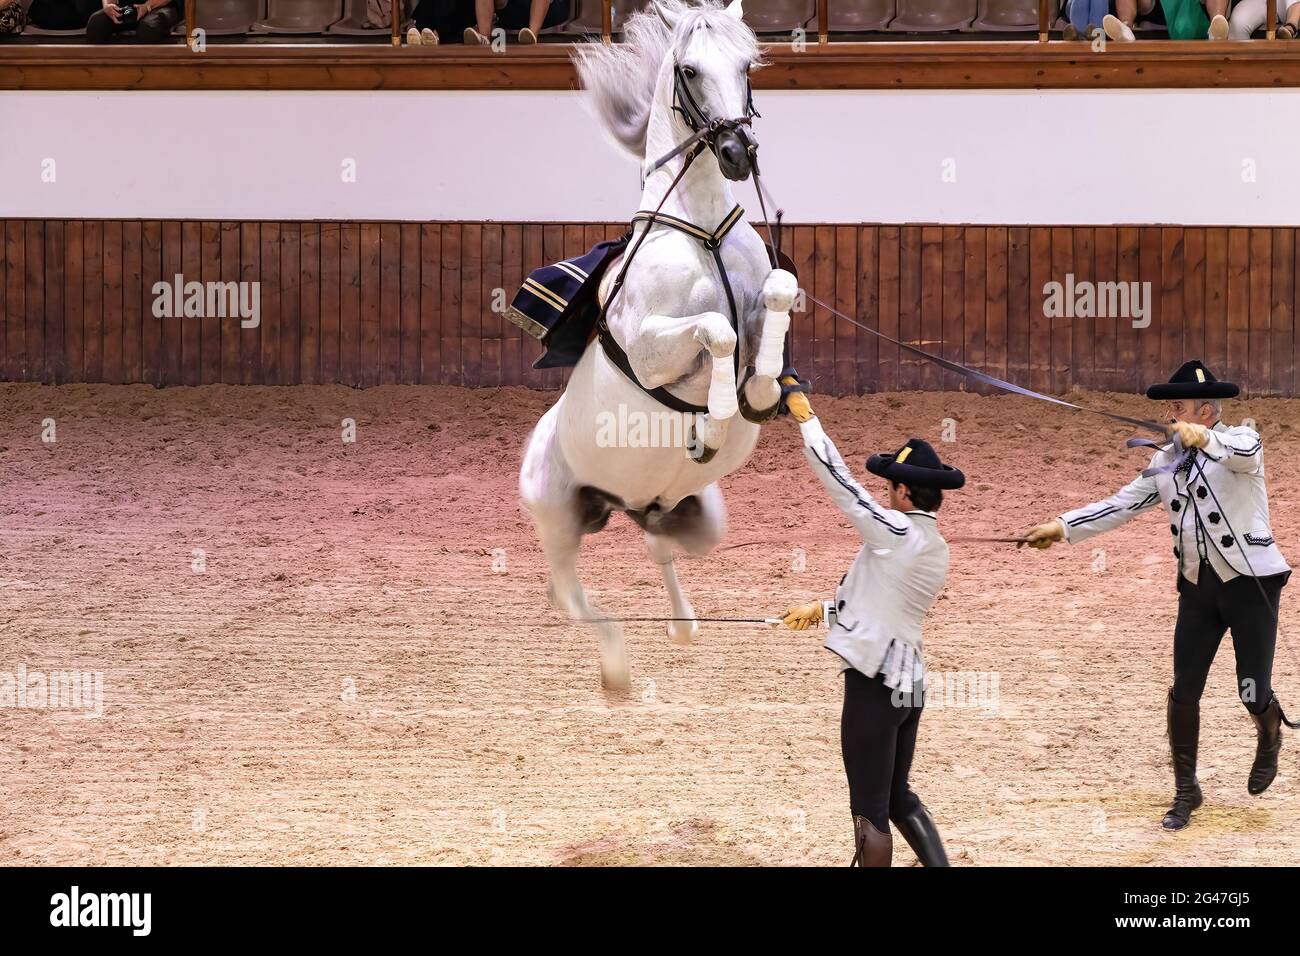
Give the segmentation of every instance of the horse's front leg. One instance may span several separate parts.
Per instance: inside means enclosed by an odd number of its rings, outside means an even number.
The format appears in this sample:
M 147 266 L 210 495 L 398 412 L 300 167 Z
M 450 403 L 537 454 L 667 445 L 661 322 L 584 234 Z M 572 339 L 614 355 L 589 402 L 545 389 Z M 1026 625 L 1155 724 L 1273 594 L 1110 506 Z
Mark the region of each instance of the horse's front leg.
M 708 415 L 696 419 L 696 435 L 708 449 L 716 450 L 723 444 L 729 422 L 738 410 L 737 387 L 733 358 L 737 347 L 737 336 L 726 317 L 719 312 L 705 312 L 693 316 L 679 317 L 652 315 L 642 322 L 627 350 L 629 360 L 641 383 L 648 388 L 655 388 L 680 379 L 692 371 L 703 350 L 711 359 L 711 375 L 707 403 Z
M 759 419 L 766 418 L 780 400 L 781 388 L 778 380 L 784 365 L 784 345 L 790 322 L 790 310 L 798 293 L 797 278 L 791 273 L 782 269 L 774 269 L 765 280 L 762 292 L 764 313 L 754 364 L 754 372 L 746 382 L 744 391 L 746 403 Z

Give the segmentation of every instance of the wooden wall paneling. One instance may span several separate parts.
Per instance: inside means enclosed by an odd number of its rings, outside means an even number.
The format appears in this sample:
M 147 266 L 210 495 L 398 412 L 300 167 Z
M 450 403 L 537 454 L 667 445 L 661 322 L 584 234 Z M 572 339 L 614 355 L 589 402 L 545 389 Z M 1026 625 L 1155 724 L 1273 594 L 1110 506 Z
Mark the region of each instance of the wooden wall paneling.
M 1270 308 L 1271 365 L 1270 389 L 1274 394 L 1289 395 L 1293 393 L 1294 277 L 1295 231 L 1290 228 L 1273 229 L 1271 254 L 1272 266 Z
M 221 382 L 221 319 L 210 309 L 211 297 L 206 293 L 207 283 L 217 282 L 222 279 L 221 242 L 221 226 L 220 222 L 204 221 L 201 225 L 201 274 L 198 279 L 206 286 L 203 298 L 203 313 L 200 323 L 200 380 L 204 385 Z M 191 281 L 187 274 L 186 281 Z
M 266 305 L 268 298 L 268 286 L 262 274 L 262 224 L 258 222 L 244 222 L 239 227 L 239 277 L 241 282 L 255 284 L 258 324 L 254 327 L 240 329 L 238 341 L 239 367 L 239 381 L 244 384 L 254 384 L 263 382 L 262 365 L 262 341 L 265 333 Z M 328 381 L 337 381 L 334 376 Z
M 963 282 L 962 341 L 964 364 L 977 370 L 987 371 L 988 365 L 987 353 L 988 255 L 987 244 L 988 230 L 981 226 L 972 226 L 965 229 L 963 255 Z M 974 391 L 984 389 L 970 380 L 964 380 L 957 387 Z
M 830 300 L 839 311 L 860 321 L 857 304 L 859 267 L 858 262 L 859 232 L 865 232 L 865 228 L 850 226 L 834 226 L 832 240 L 836 255 L 834 262 L 834 297 Z M 837 392 L 841 394 L 857 394 L 861 391 L 858 379 L 857 338 L 858 328 L 831 315 L 835 332 L 834 343 L 834 377 Z
M 1250 230 L 1243 228 L 1231 228 L 1228 232 L 1228 259 L 1226 315 L 1226 362 L 1221 371 L 1212 367 L 1218 377 L 1238 383 L 1244 382 L 1249 372 L 1249 345 L 1251 293 L 1250 288 Z
M 869 225 L 858 228 L 856 315 L 861 323 L 882 332 L 879 283 L 881 246 L 879 227 Z M 875 392 L 880 390 L 880 368 L 879 363 L 881 340 L 864 329 L 855 327 L 857 378 L 857 393 Z
M 1272 229 L 1252 228 L 1249 232 L 1249 269 L 1248 346 L 1248 380 L 1253 394 L 1267 394 L 1273 391 L 1271 332 L 1272 290 Z
M 320 331 L 322 312 L 321 301 L 321 235 L 322 223 L 305 221 L 302 225 L 300 239 L 299 330 L 298 372 L 299 381 L 305 384 L 314 384 L 320 382 Z M 413 225 L 416 235 L 418 241 L 418 226 Z M 249 330 L 241 330 L 241 337 Z M 418 258 L 418 244 L 415 252 Z
M 965 350 L 965 227 L 945 225 L 942 229 L 942 268 L 943 276 L 941 288 L 942 299 L 939 335 L 942 342 L 931 351 L 951 361 L 964 364 Z M 942 389 L 965 389 L 967 381 L 962 375 L 939 369 L 938 380 Z
M 297 384 L 300 380 L 298 365 L 300 356 L 300 330 L 301 236 L 301 224 L 296 222 L 281 223 L 280 267 L 280 310 L 279 365 L 281 373 L 280 384 Z
M 402 239 L 401 224 L 394 222 L 385 222 L 380 227 L 380 297 L 376 373 L 379 384 L 396 384 L 401 378 L 401 341 L 402 295 L 401 276 L 402 254 L 401 245 Z
M 360 242 L 360 317 L 358 364 L 358 384 L 362 387 L 372 386 L 379 383 L 379 346 L 381 315 L 383 305 L 382 224 L 375 222 L 366 222 L 361 225 Z M 463 380 L 458 380 L 457 384 L 463 384 Z
M 1160 342 L 1159 361 L 1153 372 L 1153 382 L 1166 378 L 1186 360 L 1184 291 L 1185 267 L 1185 236 L 1182 227 L 1169 226 L 1161 228 L 1161 287 L 1158 291 L 1159 298 Z
M 1206 292 L 1206 230 L 1202 228 L 1184 229 L 1183 244 L 1183 281 L 1182 292 L 1183 314 L 1183 359 L 1203 358 L 1205 349 Z

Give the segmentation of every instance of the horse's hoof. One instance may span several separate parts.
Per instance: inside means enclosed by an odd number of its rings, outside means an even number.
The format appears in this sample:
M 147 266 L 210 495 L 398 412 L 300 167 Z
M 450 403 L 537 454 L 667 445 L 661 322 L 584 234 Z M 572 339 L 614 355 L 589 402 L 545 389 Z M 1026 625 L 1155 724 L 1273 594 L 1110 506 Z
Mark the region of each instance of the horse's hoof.
M 618 655 L 617 659 L 611 660 L 606 657 L 601 664 L 601 679 L 602 685 L 606 690 L 620 692 L 629 691 L 631 684 L 630 669 L 625 657 Z
M 675 643 L 681 645 L 690 645 L 698 635 L 699 629 L 698 623 L 694 621 L 676 621 L 667 623 L 667 635 Z

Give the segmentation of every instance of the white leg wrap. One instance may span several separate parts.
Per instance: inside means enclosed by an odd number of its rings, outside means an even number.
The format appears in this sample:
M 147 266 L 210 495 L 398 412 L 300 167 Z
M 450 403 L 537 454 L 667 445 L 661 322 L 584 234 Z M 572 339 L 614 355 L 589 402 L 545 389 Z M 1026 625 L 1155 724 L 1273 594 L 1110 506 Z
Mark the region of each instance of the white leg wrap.
M 783 369 L 784 361 L 784 340 L 789 327 L 790 319 L 788 312 L 765 311 L 758 351 L 755 360 L 755 374 L 774 378 L 778 377 Z
M 729 419 L 738 412 L 737 385 L 731 355 L 712 357 L 712 373 L 707 403 L 710 418 L 717 420 Z

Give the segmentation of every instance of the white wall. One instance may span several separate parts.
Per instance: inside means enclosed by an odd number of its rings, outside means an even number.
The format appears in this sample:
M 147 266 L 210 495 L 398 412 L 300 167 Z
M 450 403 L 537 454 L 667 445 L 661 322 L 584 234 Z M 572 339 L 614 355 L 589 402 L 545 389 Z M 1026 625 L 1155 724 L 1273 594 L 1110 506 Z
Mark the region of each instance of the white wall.
M 604 144 L 575 93 L 326 92 L 216 92 L 26 93 L 0 92 L 0 217 L 564 220 L 623 220 L 635 209 L 639 193 L 636 166 Z M 767 182 L 792 222 L 1299 224 L 1300 89 L 1270 91 L 758 92 L 760 158 Z M 341 183 L 341 163 L 356 159 L 358 182 Z M 955 160 L 956 183 L 941 182 L 942 163 Z M 56 182 L 42 183 L 42 163 L 54 159 Z M 1242 182 L 1244 160 L 1254 161 L 1258 181 Z M 738 197 L 757 214 L 751 186 L 743 185 Z

